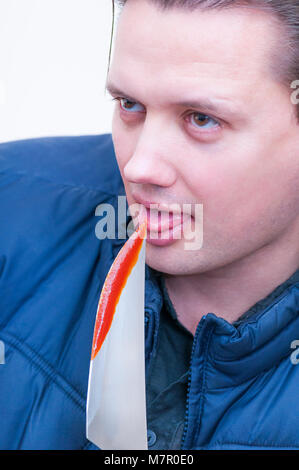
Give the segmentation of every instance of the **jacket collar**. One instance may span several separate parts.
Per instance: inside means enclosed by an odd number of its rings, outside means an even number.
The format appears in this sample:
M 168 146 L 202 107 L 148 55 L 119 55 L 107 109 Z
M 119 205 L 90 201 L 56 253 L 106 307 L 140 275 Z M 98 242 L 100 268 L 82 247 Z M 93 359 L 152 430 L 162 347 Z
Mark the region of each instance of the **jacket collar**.
M 238 321 L 232 324 L 212 313 L 207 314 L 199 323 L 198 329 L 200 333 L 194 343 L 202 341 L 204 333 L 209 331 L 209 352 L 208 356 L 212 369 L 215 373 L 212 382 L 216 387 L 226 385 L 230 382 L 237 384 L 256 376 L 256 375 L 277 365 L 284 359 L 289 358 L 292 352 L 291 345 L 292 341 L 299 338 L 299 269 L 286 281 L 280 285 L 269 295 L 250 308 Z M 151 350 L 146 353 L 147 359 L 155 352 L 159 323 L 159 316 L 163 301 L 163 296 L 157 281 L 159 274 L 146 265 L 146 274 L 145 311 L 149 317 L 148 321 L 150 325 L 145 345 Z M 201 350 L 200 344 L 194 344 L 194 355 L 201 355 Z

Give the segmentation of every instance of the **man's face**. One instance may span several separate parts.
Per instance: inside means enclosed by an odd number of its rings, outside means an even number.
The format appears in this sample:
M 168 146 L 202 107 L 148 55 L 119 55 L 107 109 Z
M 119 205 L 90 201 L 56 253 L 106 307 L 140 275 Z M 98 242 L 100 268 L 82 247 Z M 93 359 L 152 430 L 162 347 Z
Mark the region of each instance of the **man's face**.
M 299 178 L 299 129 L 288 89 L 273 78 L 271 71 L 271 54 L 280 37 L 269 16 L 255 10 L 236 9 L 225 11 L 172 9 L 164 13 L 146 0 L 129 0 L 120 16 L 113 59 L 107 85 L 118 90 L 110 93 L 118 99 L 114 115 L 112 134 L 116 154 L 126 191 L 128 203 L 159 203 L 161 210 L 165 210 L 174 203 L 191 205 L 193 217 L 196 204 L 203 204 L 203 246 L 196 250 L 185 250 L 185 238 L 171 240 L 162 246 L 149 239 L 147 243 L 147 263 L 155 269 L 174 275 L 200 273 L 226 265 L 242 258 L 269 244 L 276 243 L 298 224 L 299 214 L 298 182 Z M 191 217 L 191 229 L 197 222 Z

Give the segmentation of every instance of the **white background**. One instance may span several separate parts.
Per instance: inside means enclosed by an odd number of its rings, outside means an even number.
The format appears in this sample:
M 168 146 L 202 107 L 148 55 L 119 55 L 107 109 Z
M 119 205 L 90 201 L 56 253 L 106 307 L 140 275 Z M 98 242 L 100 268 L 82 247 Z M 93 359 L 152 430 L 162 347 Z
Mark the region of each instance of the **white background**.
M 40 136 L 95 134 L 110 132 L 113 108 L 110 96 L 104 91 L 107 74 L 110 38 L 112 25 L 112 7 L 111 0 L 0 0 L 0 142 Z

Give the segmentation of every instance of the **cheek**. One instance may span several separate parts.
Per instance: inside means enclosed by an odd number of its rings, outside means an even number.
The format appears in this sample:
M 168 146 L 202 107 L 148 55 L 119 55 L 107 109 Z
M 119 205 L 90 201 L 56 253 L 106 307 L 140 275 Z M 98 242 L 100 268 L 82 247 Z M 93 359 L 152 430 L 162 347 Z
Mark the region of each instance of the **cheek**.
M 203 204 L 204 221 L 206 229 L 210 234 L 224 231 L 229 234 L 232 230 L 235 234 L 243 231 L 243 227 L 247 227 L 254 222 L 262 210 L 260 202 L 261 198 L 261 190 L 264 190 L 263 185 L 259 183 L 259 178 L 247 168 L 246 169 L 235 166 L 209 164 L 204 167 L 203 165 L 199 168 L 194 168 L 186 183 L 191 189 L 194 199 L 199 203 Z
M 116 158 L 121 175 L 123 181 L 128 202 L 129 205 L 134 202 L 131 196 L 130 191 L 129 185 L 126 180 L 124 176 L 124 169 L 130 158 L 133 153 L 132 144 L 130 137 L 129 139 L 127 133 L 123 131 L 119 122 L 114 113 L 112 124 L 112 137 Z
M 121 128 L 117 119 L 116 119 L 114 115 L 112 126 L 112 138 L 116 157 L 119 168 L 123 177 L 123 170 L 130 157 L 129 158 L 130 152 L 130 146 L 129 148 L 130 143 L 128 138 L 125 133 L 121 131 Z
M 113 113 L 112 128 L 112 136 L 116 157 L 120 171 L 123 177 L 123 170 L 126 165 L 129 161 L 133 154 L 134 154 L 138 139 L 138 134 L 136 130 L 126 128 L 123 122 L 120 118 L 117 109 Z
M 230 204 L 232 196 L 233 189 L 236 184 L 234 175 L 219 165 L 213 165 L 202 162 L 200 165 L 193 165 L 188 169 L 185 165 L 183 175 L 185 186 L 189 188 L 195 199 L 198 203 L 202 203 L 207 206 L 210 210 L 214 209 L 217 210 Z

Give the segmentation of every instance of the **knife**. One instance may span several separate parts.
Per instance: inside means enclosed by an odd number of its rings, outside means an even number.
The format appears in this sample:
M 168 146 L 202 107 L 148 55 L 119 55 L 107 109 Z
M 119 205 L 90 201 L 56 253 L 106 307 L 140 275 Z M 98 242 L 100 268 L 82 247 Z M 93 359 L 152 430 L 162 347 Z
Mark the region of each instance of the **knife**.
M 101 449 L 106 450 L 147 450 L 146 398 L 145 391 L 144 334 L 144 306 L 146 222 L 142 222 L 120 250 L 109 271 L 103 286 L 98 305 L 94 331 L 89 374 L 86 413 L 86 424 L 87 438 Z

